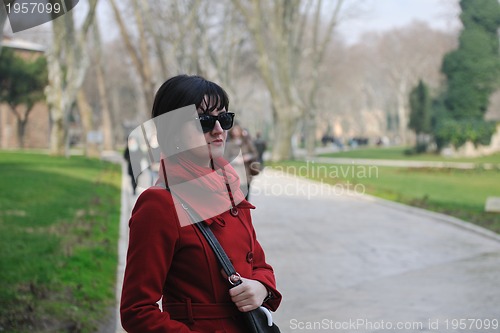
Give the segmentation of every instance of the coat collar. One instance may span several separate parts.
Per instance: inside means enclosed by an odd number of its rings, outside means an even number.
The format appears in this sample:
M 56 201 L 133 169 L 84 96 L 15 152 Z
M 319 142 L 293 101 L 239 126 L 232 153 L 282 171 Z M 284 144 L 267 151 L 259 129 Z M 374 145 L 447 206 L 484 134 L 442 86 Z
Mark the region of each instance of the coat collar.
M 204 221 L 209 226 L 213 224 L 214 222 L 222 226 L 226 223 L 223 217 L 223 215 L 227 213 L 228 212 L 226 212 L 219 215 Z M 246 200 L 242 200 L 236 207 L 236 209 L 256 209 L 254 208 L 256 207 Z

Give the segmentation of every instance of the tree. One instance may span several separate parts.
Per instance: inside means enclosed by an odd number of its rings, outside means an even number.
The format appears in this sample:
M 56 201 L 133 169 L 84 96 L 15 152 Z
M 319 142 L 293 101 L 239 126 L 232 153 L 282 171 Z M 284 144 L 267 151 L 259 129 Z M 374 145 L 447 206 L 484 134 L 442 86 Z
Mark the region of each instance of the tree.
M 387 32 L 378 38 L 372 58 L 374 67 L 382 72 L 376 85 L 385 84 L 391 89 L 391 103 L 395 110 L 399 137 L 404 144 L 409 140 L 407 135 L 410 110 L 408 97 L 412 88 L 418 84 L 419 78 L 425 77 L 428 83 L 438 82 L 439 69 L 444 54 L 449 51 L 450 45 L 446 41 L 447 37 L 435 31 L 426 24 L 417 21 L 403 29 L 394 29 Z
M 146 6 L 146 1 L 131 1 L 131 6 L 133 10 L 133 15 L 138 31 L 138 49 L 134 48 L 131 34 L 128 30 L 119 8 L 117 4 L 116 0 L 110 0 L 110 4 L 112 8 L 116 22 L 118 26 L 127 51 L 141 80 L 141 86 L 145 104 L 146 106 L 144 116 L 146 116 L 150 114 L 152 108 L 155 91 L 154 87 L 155 85 L 151 63 L 148 42 L 146 27 L 149 17 L 144 15 L 145 10 L 149 7 Z
M 85 50 L 86 37 L 94 19 L 96 6 L 98 0 L 89 0 L 89 9 L 81 28 L 78 32 L 75 27 L 72 10 L 52 21 L 53 35 L 53 40 L 52 47 L 47 54 L 49 78 L 49 85 L 45 91 L 50 112 L 52 128 L 51 126 L 50 149 L 51 153 L 55 155 L 62 155 L 67 153 L 67 128 L 68 117 L 75 102 L 89 65 L 88 54 Z
M 460 4 L 462 12 L 460 17 L 464 27 L 460 36 L 458 49 L 446 55 L 443 62 L 442 72 L 448 77 L 448 88 L 445 102 L 452 118 L 457 120 L 462 119 L 482 119 L 487 109 L 490 96 L 498 85 L 500 74 L 500 63 L 498 30 L 500 26 L 500 3 L 496 0 L 484 0 L 480 1 L 468 0 L 462 0 Z
M 109 107 L 109 100 L 107 92 L 105 69 L 103 65 L 102 42 L 97 18 L 94 23 L 93 32 L 96 63 L 95 67 L 96 71 L 97 86 L 98 86 L 101 116 L 103 139 L 103 148 L 106 150 L 110 150 L 114 149 L 114 142 L 112 120 L 112 116 Z
M 98 19 L 96 18 L 92 26 L 91 36 L 92 37 L 87 46 L 91 61 L 93 65 L 87 72 L 82 86 L 77 95 L 77 107 L 80 118 L 80 122 L 83 132 L 81 138 L 84 150 L 84 154 L 89 157 L 98 157 L 102 150 L 110 150 L 114 149 L 114 139 L 115 128 L 112 120 L 113 116 L 110 109 L 109 80 L 115 76 L 115 71 L 104 65 L 109 55 L 118 54 L 122 52 L 116 50 L 111 47 L 106 47 L 107 54 L 103 53 L 101 36 Z M 89 135 L 93 130 L 98 130 L 102 135 L 102 142 L 96 141 L 96 139 L 89 141 Z M 118 62 L 116 57 L 112 57 L 115 65 L 125 67 L 125 64 Z M 119 89 L 115 85 L 114 89 Z
M 272 160 L 278 160 L 289 159 L 293 156 L 291 139 L 301 118 L 305 120 L 308 133 L 314 132 L 315 117 L 317 112 L 316 97 L 319 90 L 320 69 L 344 0 L 327 3 L 329 7 L 326 16 L 322 0 L 305 2 L 299 0 L 281 1 L 269 1 L 255 0 L 251 1 L 233 0 L 234 5 L 242 16 L 251 35 L 258 57 L 257 65 L 262 79 L 271 97 L 274 127 L 274 144 L 272 154 Z M 305 47 L 306 35 L 311 38 Z M 327 22 L 323 25 L 322 17 L 327 17 Z M 312 18 L 312 23 L 308 20 Z
M 140 82 L 139 87 L 146 103 L 146 113 L 140 113 L 139 119 L 149 115 L 154 93 L 153 88 L 170 76 L 179 73 L 195 74 L 205 76 L 222 85 L 231 97 L 231 107 L 243 110 L 242 103 L 247 95 L 255 90 L 253 85 L 247 89 L 241 89 L 243 81 L 247 81 L 256 77 L 247 65 L 254 54 L 247 42 L 248 34 L 240 16 L 236 14 L 233 6 L 230 0 L 211 2 L 196 0 L 177 1 L 171 0 L 157 1 L 151 0 L 138 2 L 135 6 L 130 0 L 120 3 L 116 1 L 110 2 L 114 14 L 114 18 L 120 28 L 121 38 Z M 136 18 L 132 22 L 123 20 L 126 14 L 120 7 L 129 2 L 129 16 Z M 164 23 L 168 21 L 168 30 Z
M 437 89 L 443 80 L 440 70 L 444 54 L 457 47 L 457 34 L 453 32 L 444 32 L 433 28 L 422 22 L 416 21 L 404 27 L 383 32 L 371 32 L 363 35 L 357 43 L 350 45 L 336 39 L 328 51 L 328 56 L 325 60 L 323 75 L 329 79 L 323 80 L 324 92 L 318 100 L 323 123 L 318 122 L 318 127 L 326 128 L 325 121 L 335 125 L 337 136 L 347 137 L 360 136 L 374 138 L 385 136 L 395 140 L 401 140 L 407 136 L 410 111 L 409 102 L 410 90 L 418 84 L 419 78 L 425 78 L 425 82 L 431 90 Z
M 431 133 L 431 101 L 428 86 L 420 79 L 418 85 L 412 89 L 409 99 L 410 111 L 410 118 L 408 127 L 414 130 L 417 136 L 416 149 L 417 152 L 422 152 L 426 150 L 426 146 L 427 144 L 424 135 Z
M 458 49 L 447 54 L 443 59 L 442 71 L 447 77 L 447 89 L 443 98 L 445 111 L 436 125 L 436 137 L 441 146 L 447 143 L 453 143 L 456 147 L 468 141 L 475 143 L 487 144 L 494 131 L 494 125 L 485 123 L 484 116 L 488 108 L 490 96 L 499 85 L 500 69 L 499 45 L 498 30 L 500 26 L 500 3 L 496 0 L 485 0 L 481 1 L 467 0 L 460 0 L 462 12 L 460 17 L 464 27 L 460 35 Z
M 47 65 L 45 57 L 41 56 L 32 61 L 24 59 L 16 55 L 12 49 L 6 47 L 0 56 L 0 102 L 6 102 L 9 108 L 16 118 L 18 142 L 22 149 L 24 146 L 25 131 L 29 116 L 32 111 L 35 104 L 44 99 L 44 89 L 48 83 L 47 72 Z

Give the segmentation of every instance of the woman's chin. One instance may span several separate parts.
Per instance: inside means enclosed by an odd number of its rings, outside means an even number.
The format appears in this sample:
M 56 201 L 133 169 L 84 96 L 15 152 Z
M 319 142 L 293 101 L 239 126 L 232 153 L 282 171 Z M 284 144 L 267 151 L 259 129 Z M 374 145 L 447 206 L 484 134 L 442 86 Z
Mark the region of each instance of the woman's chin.
M 199 164 L 205 164 L 205 163 L 209 164 L 210 159 L 214 159 L 219 158 L 224 156 L 224 145 L 208 145 L 202 146 L 188 150 L 186 153 L 188 153 L 190 157 L 194 161 Z
M 224 154 L 224 145 L 216 145 L 210 144 L 209 147 L 210 155 L 212 159 L 222 157 Z

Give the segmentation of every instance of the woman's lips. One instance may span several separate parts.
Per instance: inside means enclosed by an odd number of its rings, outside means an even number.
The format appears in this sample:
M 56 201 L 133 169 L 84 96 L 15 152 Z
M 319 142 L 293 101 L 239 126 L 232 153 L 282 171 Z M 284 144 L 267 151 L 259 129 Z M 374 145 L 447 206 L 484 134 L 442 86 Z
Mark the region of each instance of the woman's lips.
M 224 143 L 224 141 L 220 139 L 218 139 L 213 141 L 209 144 L 216 146 L 222 146 Z

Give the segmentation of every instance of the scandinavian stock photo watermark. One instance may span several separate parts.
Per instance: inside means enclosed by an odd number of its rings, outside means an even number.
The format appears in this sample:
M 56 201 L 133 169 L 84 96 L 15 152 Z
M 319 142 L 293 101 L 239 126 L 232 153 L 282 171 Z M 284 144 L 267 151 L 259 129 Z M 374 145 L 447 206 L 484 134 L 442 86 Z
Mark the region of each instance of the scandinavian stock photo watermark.
M 353 163 L 344 165 L 334 165 L 318 164 L 313 161 L 306 161 L 299 165 L 281 165 L 265 168 L 258 180 L 259 186 L 252 188 L 252 193 L 256 195 L 273 196 L 299 196 L 307 198 L 309 200 L 319 196 L 361 195 L 366 193 L 366 186 L 363 182 L 363 180 L 379 178 L 379 167 L 372 165 L 358 165 Z M 269 177 L 276 179 L 282 179 L 287 181 L 278 181 L 268 182 Z M 311 182 L 303 179 L 308 178 L 312 179 Z
M 402 332 L 407 331 L 411 332 L 418 331 L 433 331 L 440 332 L 460 330 L 462 332 L 487 332 L 492 330 L 497 331 L 500 326 L 498 319 L 480 318 L 430 318 L 423 320 L 409 320 L 405 321 L 399 320 L 373 320 L 365 318 L 354 318 L 343 320 L 336 320 L 325 318 L 314 321 L 302 321 L 292 317 L 289 322 L 289 328 L 293 331 L 297 330 L 304 331 L 374 331 L 389 331 Z

